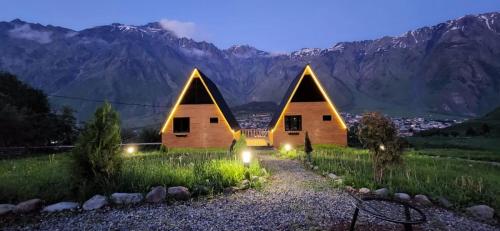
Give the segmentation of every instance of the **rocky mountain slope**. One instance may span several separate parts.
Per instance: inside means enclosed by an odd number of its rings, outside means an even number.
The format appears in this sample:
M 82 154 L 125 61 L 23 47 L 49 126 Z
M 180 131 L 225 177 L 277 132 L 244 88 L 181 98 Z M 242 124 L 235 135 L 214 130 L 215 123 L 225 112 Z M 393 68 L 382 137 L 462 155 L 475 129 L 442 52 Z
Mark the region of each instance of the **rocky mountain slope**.
M 193 67 L 198 67 L 218 85 L 229 104 L 233 106 L 254 101 L 280 101 L 291 80 L 306 63 L 311 64 L 341 111 L 358 112 L 369 110 L 379 110 L 396 115 L 436 115 L 473 116 L 485 113 L 500 104 L 500 13 L 489 13 L 478 15 L 469 15 L 432 26 L 409 31 L 397 37 L 385 37 L 374 40 L 338 43 L 327 49 L 308 48 L 286 54 L 275 54 L 244 45 L 222 50 L 210 43 L 177 37 L 158 23 L 136 26 L 117 24 L 95 27 L 79 31 L 48 25 L 47 26 L 15 20 L 10 22 L 0 22 L 0 70 L 16 74 L 24 81 L 43 90 L 49 94 L 152 105 L 156 107 L 142 106 L 116 105 L 126 125 L 153 124 L 162 120 Z M 87 119 L 98 103 L 52 97 L 54 105 L 69 104 L 78 110 L 79 119 Z

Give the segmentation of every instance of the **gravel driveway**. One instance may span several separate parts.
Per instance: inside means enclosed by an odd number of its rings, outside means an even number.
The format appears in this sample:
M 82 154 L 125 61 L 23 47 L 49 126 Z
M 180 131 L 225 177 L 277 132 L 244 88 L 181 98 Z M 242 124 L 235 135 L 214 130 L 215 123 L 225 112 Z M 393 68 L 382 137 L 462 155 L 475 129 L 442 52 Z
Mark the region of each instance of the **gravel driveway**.
M 195 230 L 344 230 L 348 228 L 354 209 L 349 196 L 345 193 L 329 186 L 328 179 L 304 169 L 298 161 L 276 159 L 272 156 L 260 155 L 261 162 L 272 175 L 263 190 L 249 190 L 230 195 L 221 195 L 211 199 L 203 198 L 187 202 L 170 205 L 165 204 L 151 205 L 146 204 L 132 207 L 113 208 L 99 211 L 49 215 L 42 215 L 24 223 L 23 225 L 15 224 L 0 229 L 9 230 L 30 230 L 34 229 L 47 230 Z M 431 208 L 426 210 L 429 221 L 425 224 L 414 228 L 414 230 L 499 230 L 497 227 L 475 221 L 460 215 L 439 208 Z M 369 218 L 361 214 L 356 226 L 357 230 L 401 230 L 401 226 L 396 226 Z

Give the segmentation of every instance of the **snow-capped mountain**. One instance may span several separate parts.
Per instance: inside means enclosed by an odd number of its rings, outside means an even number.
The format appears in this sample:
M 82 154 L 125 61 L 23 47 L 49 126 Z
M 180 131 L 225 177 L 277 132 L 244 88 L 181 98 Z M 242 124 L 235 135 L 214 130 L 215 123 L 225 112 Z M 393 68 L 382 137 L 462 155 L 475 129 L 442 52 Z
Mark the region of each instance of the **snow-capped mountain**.
M 8 22 L 0 22 L 0 70 L 14 73 L 27 83 L 53 94 L 157 105 L 153 108 L 147 107 L 117 106 L 125 120 L 130 119 L 135 123 L 151 123 L 150 115 L 157 116 L 161 120 L 171 104 L 192 68 L 197 66 L 216 82 L 230 105 L 236 105 L 252 101 L 279 101 L 292 79 L 306 63 L 311 63 L 341 111 L 359 112 L 365 110 L 381 110 L 387 113 L 427 115 L 431 113 L 468 116 L 479 115 L 499 105 L 500 88 L 500 13 L 488 13 L 477 15 L 470 15 L 428 27 L 419 28 L 394 37 L 384 37 L 373 40 L 337 43 L 328 48 L 306 48 L 286 54 L 277 54 L 256 49 L 248 45 L 240 45 L 221 50 L 210 43 L 177 36 L 156 22 L 140 26 L 114 24 L 90 28 L 79 31 L 48 25 L 43 25 L 15 20 Z M 96 107 L 97 103 L 57 99 L 53 103 L 73 105 L 79 112 L 80 118 L 86 118 Z

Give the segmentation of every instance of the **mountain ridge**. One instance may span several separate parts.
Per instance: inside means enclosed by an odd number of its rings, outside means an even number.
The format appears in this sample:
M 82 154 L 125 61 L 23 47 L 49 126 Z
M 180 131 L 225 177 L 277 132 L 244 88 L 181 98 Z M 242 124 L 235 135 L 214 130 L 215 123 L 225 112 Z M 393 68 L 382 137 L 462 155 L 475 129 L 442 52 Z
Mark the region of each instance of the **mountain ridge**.
M 89 28 L 77 31 L 61 27 L 29 23 L 18 20 L 0 23 L 0 69 L 18 75 L 22 80 L 51 94 L 105 99 L 164 106 L 171 105 L 191 69 L 196 66 L 203 70 L 218 86 L 231 106 L 257 101 L 279 102 L 290 81 L 306 63 L 310 62 L 340 110 L 357 113 L 366 110 L 380 110 L 390 114 L 474 116 L 492 109 L 500 95 L 500 64 L 494 61 L 500 59 L 500 14 L 495 12 L 476 15 L 469 15 L 427 27 L 418 28 L 394 37 L 386 36 L 378 39 L 337 43 L 329 48 L 305 48 L 285 54 L 278 54 L 261 50 L 248 45 L 236 45 L 221 50 L 212 43 L 179 37 L 156 22 L 138 26 L 132 26 L 117 23 Z M 155 108 L 125 107 L 117 105 L 123 120 L 133 124 L 141 120 L 162 120 L 168 111 Z M 77 105 L 79 119 L 87 119 L 97 103 L 53 99 L 54 105 L 66 104 Z

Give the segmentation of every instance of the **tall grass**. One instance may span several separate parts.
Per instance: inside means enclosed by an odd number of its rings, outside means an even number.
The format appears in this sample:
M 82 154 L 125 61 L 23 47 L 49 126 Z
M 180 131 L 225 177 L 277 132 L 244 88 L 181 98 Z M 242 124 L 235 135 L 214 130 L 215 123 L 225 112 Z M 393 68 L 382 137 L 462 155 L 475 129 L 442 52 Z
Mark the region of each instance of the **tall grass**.
M 326 147 L 319 146 L 313 154 L 313 163 L 319 167 L 319 171 L 331 172 L 344 177 L 344 184 L 356 187 L 367 187 L 373 189 L 385 187 L 394 192 L 405 192 L 411 194 L 425 194 L 433 198 L 443 196 L 459 206 L 468 206 L 474 204 L 487 204 L 497 209 L 500 207 L 500 167 L 488 164 L 475 163 L 464 160 L 434 158 L 421 155 L 415 151 L 409 151 L 405 152 L 403 165 L 390 168 L 381 184 L 377 184 L 373 179 L 373 172 L 371 158 L 366 150 L 326 146 Z
M 146 192 L 153 186 L 162 185 L 167 187 L 172 186 L 185 186 L 192 190 L 196 187 L 201 186 L 206 187 L 209 192 L 215 193 L 220 192 L 223 188 L 236 185 L 243 180 L 247 171 L 253 176 L 260 176 L 265 174 L 256 160 L 252 161 L 249 168 L 245 169 L 239 157 L 231 155 L 222 150 L 178 149 L 164 153 L 157 151 L 132 154 L 125 154 L 122 170 L 118 177 L 118 185 L 113 190 L 117 192 Z M 83 200 L 87 198 L 79 198 L 76 189 L 80 181 L 72 176 L 71 161 L 69 154 L 52 155 L 20 159 L 0 160 L 0 203 L 13 203 L 32 198 L 40 198 L 50 202 L 55 202 L 63 200 Z

